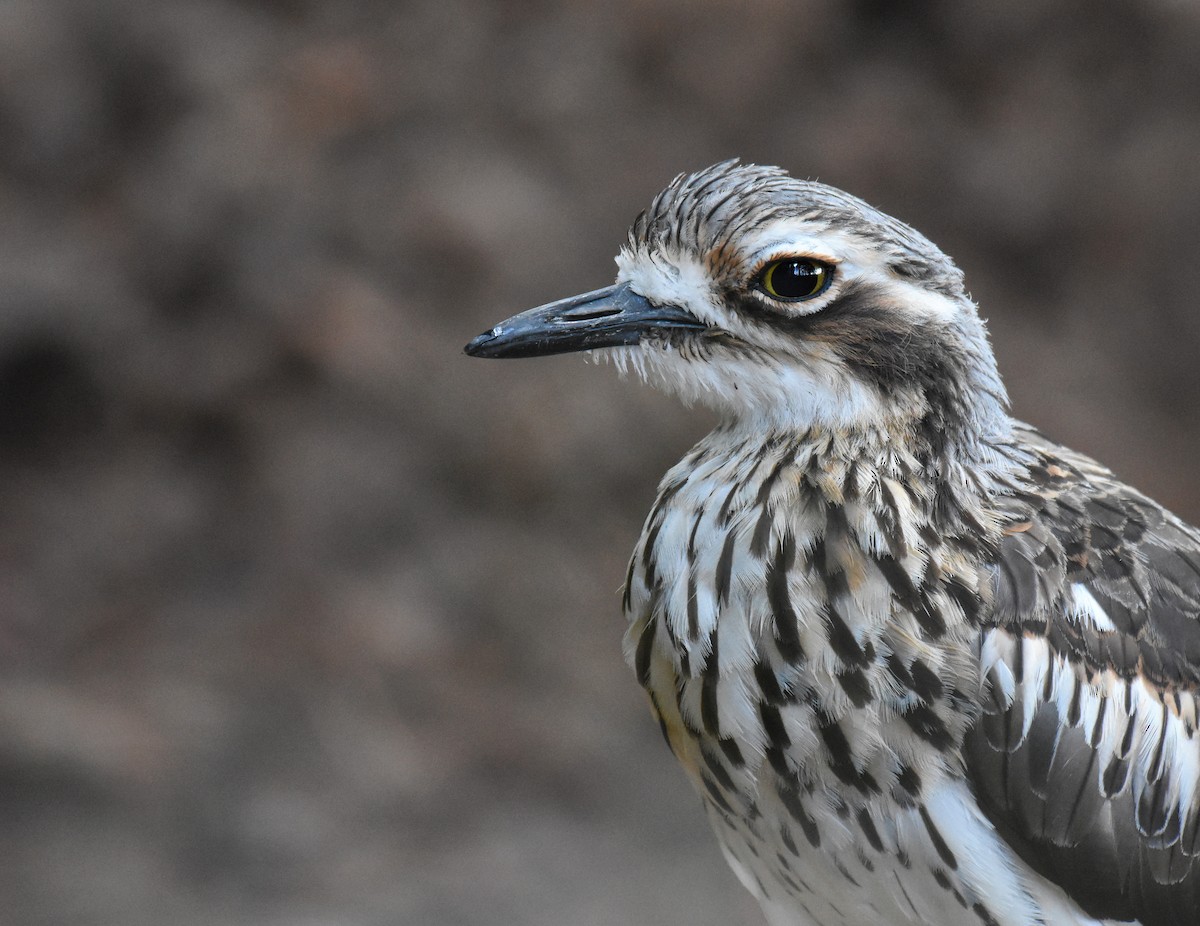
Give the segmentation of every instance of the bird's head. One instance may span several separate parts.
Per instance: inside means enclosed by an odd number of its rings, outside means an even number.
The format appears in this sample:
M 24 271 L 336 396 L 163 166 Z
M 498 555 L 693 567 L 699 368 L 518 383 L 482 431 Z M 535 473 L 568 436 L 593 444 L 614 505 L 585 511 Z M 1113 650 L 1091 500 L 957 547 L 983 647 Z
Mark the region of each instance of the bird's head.
M 854 197 L 826 185 L 794 179 L 778 168 L 723 162 L 698 173 L 678 176 L 636 220 L 617 259 L 619 271 L 614 286 L 536 308 L 504 321 L 468 344 L 468 354 L 485 357 L 520 357 L 596 349 L 685 400 L 710 404 L 735 421 L 767 429 L 911 428 L 941 442 L 961 438 L 972 444 L 1007 426 L 1006 401 L 983 324 L 953 262 L 921 234 Z

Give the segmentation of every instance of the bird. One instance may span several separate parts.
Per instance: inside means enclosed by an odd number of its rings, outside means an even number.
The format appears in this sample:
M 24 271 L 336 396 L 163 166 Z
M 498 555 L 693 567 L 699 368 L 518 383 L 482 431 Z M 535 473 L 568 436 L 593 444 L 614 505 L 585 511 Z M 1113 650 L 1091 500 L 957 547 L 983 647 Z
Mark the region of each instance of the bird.
M 469 342 L 468 355 L 504 359 L 588 350 L 684 401 L 714 408 L 718 425 L 664 475 L 629 564 L 621 602 L 628 620 L 624 651 L 672 750 L 695 788 L 727 861 L 773 926 L 1096 926 L 1097 922 L 1179 926 L 1200 924 L 1200 533 L 1094 461 L 1013 418 L 983 320 L 957 265 L 924 235 L 852 195 L 779 169 L 731 160 L 674 179 L 636 219 L 618 256 L 615 284 L 515 315 Z

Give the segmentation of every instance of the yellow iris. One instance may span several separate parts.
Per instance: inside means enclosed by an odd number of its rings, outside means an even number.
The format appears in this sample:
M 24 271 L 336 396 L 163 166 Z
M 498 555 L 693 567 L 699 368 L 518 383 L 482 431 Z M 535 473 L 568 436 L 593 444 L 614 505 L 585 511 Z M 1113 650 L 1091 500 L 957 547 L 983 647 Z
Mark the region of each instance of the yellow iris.
M 809 258 L 789 257 L 774 261 L 767 266 L 760 279 L 761 288 L 770 296 L 785 301 L 796 301 L 812 298 L 825 290 L 832 275 L 832 268 L 826 263 Z

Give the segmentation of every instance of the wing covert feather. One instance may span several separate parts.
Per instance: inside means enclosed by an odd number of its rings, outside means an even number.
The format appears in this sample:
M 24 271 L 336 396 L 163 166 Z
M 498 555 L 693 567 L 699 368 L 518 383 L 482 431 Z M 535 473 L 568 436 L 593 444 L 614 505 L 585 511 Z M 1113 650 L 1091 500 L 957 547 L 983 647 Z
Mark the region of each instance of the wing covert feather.
M 994 604 L 982 621 L 981 656 L 985 688 L 984 711 L 965 744 L 968 774 L 985 813 L 1028 864 L 1067 892 L 1090 916 L 1139 921 L 1145 926 L 1193 926 L 1200 921 L 1200 740 L 1197 734 L 1197 702 L 1200 691 L 1200 534 L 1087 458 L 1055 445 L 1030 428 L 1019 435 L 1036 453 L 1027 478 L 1002 505 L 1006 526 L 994 567 Z

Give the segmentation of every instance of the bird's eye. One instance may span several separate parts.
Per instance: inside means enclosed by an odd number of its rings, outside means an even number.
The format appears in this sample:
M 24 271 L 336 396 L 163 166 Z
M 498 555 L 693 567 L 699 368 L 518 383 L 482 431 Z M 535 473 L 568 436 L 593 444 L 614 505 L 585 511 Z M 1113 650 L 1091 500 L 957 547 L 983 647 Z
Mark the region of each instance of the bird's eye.
M 766 294 L 776 299 L 787 301 L 800 301 L 817 296 L 826 289 L 833 276 L 833 268 L 824 262 L 809 258 L 788 257 L 769 263 L 759 278 L 759 285 Z

